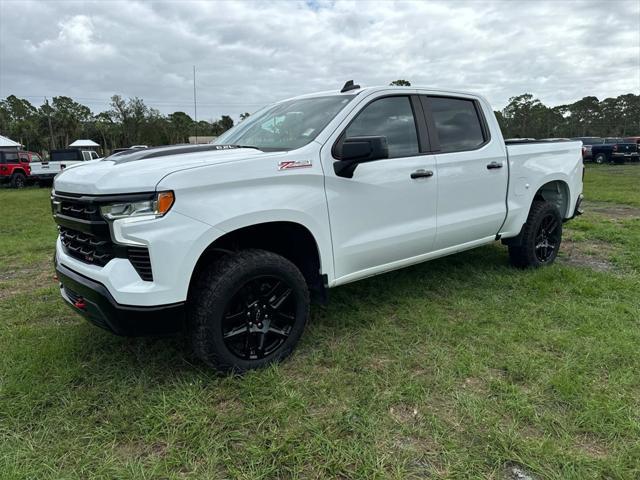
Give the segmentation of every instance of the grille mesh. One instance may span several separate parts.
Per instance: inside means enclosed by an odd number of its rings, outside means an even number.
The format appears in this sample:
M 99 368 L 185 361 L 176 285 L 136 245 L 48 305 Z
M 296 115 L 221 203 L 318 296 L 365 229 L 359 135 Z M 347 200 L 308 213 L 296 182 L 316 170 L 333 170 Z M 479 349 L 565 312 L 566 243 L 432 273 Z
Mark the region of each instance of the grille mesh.
M 67 254 L 83 262 L 102 267 L 114 258 L 127 258 L 139 275 L 142 280 L 153 281 L 152 271 L 148 247 L 130 247 L 112 242 L 108 224 L 100 214 L 100 205 L 103 201 L 93 197 L 85 199 L 72 198 L 72 194 L 53 195 L 52 200 L 52 208 L 54 217 L 59 224 L 60 239 Z
M 96 205 L 73 201 L 67 199 L 61 200 L 60 209 L 60 213 L 66 216 L 83 220 L 99 221 L 103 220 L 100 215 L 98 206 Z
M 110 239 L 101 238 L 93 235 L 61 226 L 59 228 L 61 241 L 68 254 L 75 258 L 87 263 L 100 266 L 104 266 L 114 257 L 113 250 L 113 245 Z

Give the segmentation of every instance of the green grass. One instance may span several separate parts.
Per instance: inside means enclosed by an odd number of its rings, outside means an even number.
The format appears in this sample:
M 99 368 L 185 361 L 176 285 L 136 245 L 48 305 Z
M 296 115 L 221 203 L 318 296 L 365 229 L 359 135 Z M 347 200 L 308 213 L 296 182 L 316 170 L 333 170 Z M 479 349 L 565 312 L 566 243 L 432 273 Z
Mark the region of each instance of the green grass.
M 537 271 L 519 271 L 508 267 L 505 248 L 497 244 L 332 290 L 330 305 L 312 309 L 312 319 L 294 356 L 283 364 L 240 377 L 218 377 L 191 356 L 182 338 L 121 339 L 89 325 L 63 305 L 52 277 L 51 257 L 55 234 L 45 189 L 0 190 L 0 404 L 0 478 L 68 479 L 157 478 L 251 478 L 509 478 L 509 469 L 515 465 L 537 478 L 638 478 L 640 474 L 640 223 L 640 166 L 589 168 L 586 175 L 587 214 L 565 226 L 566 244 L 555 266 Z
M 638 164 L 604 166 L 593 164 L 587 164 L 585 175 L 585 190 L 588 197 L 594 200 L 624 204 L 635 206 L 640 206 L 640 201 Z

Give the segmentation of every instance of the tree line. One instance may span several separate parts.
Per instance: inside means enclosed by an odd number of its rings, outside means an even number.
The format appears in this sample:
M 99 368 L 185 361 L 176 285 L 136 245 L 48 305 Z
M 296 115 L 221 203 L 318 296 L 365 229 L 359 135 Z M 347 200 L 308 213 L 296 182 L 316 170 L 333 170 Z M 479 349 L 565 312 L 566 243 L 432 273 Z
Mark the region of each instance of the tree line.
M 187 143 L 189 136 L 217 136 L 233 126 L 234 122 L 230 116 L 224 115 L 219 119 L 211 122 L 203 120 L 196 122 L 185 112 L 179 111 L 166 115 L 147 105 L 138 97 L 126 99 L 118 95 L 111 96 L 110 109 L 95 114 L 88 107 L 65 96 L 57 96 L 37 107 L 27 100 L 11 95 L 0 101 L 0 133 L 21 143 L 29 150 L 42 152 L 65 147 L 74 140 L 80 138 L 92 139 L 101 145 L 105 153 L 119 147 L 127 147 L 135 144 L 156 145 Z M 529 93 L 511 97 L 506 108 L 495 112 L 505 138 L 568 138 L 582 136 L 623 136 L 640 135 L 640 95 L 626 94 L 601 100 L 593 96 L 587 96 L 571 104 L 549 107 Z M 411 86 L 410 82 L 406 80 L 395 80 L 392 85 Z M 244 112 L 239 119 L 245 119 L 249 114 Z
M 178 111 L 164 116 L 157 110 L 146 105 L 143 100 L 137 97 L 126 99 L 118 95 L 111 96 L 110 109 L 95 114 L 86 106 L 66 96 L 57 96 L 37 107 L 25 99 L 11 95 L 0 101 L 0 134 L 8 137 L 23 144 L 25 149 L 40 152 L 48 151 L 58 148 L 64 148 L 76 139 L 90 139 L 100 144 L 105 152 L 121 147 L 126 147 L 137 144 L 160 145 L 187 143 L 189 136 L 217 136 L 233 126 L 234 122 L 230 116 L 224 115 L 219 119 L 211 122 L 203 120 L 196 122 L 186 112 Z M 249 114 L 244 112 L 239 118 L 245 119 Z
M 600 100 L 594 96 L 587 96 L 571 104 L 548 107 L 531 94 L 527 93 L 510 98 L 508 105 L 501 111 L 494 112 L 506 138 L 566 138 L 591 136 L 606 137 L 640 136 L 640 95 L 626 94 Z
M 494 112 L 505 138 L 567 138 L 592 136 L 599 137 L 613 137 L 640 136 L 640 95 L 628 94 L 607 98 L 601 101 L 596 96 L 587 96 L 571 104 L 548 107 L 530 93 L 510 97 L 508 105 L 502 110 Z M 390 82 L 390 86 L 412 86 L 408 80 L 401 79 Z

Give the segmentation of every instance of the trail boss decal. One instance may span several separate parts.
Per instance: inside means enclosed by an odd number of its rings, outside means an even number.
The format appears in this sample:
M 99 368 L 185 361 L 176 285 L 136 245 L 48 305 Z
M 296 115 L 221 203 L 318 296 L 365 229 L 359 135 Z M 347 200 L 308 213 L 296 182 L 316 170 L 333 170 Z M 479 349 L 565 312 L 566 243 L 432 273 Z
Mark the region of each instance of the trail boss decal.
M 278 166 L 278 170 L 284 170 L 300 168 L 311 167 L 313 163 L 309 160 L 305 160 L 297 161 L 290 160 L 284 161 L 279 162 Z

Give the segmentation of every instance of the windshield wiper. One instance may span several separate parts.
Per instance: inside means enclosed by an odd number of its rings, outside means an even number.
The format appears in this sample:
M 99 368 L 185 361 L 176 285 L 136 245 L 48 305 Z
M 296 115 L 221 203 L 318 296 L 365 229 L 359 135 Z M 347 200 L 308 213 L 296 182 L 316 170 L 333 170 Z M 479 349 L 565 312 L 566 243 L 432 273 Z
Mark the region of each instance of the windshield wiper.
M 243 148 L 256 149 L 262 151 L 260 148 L 255 146 L 249 145 L 232 144 L 231 146 L 235 147 L 236 148 Z

